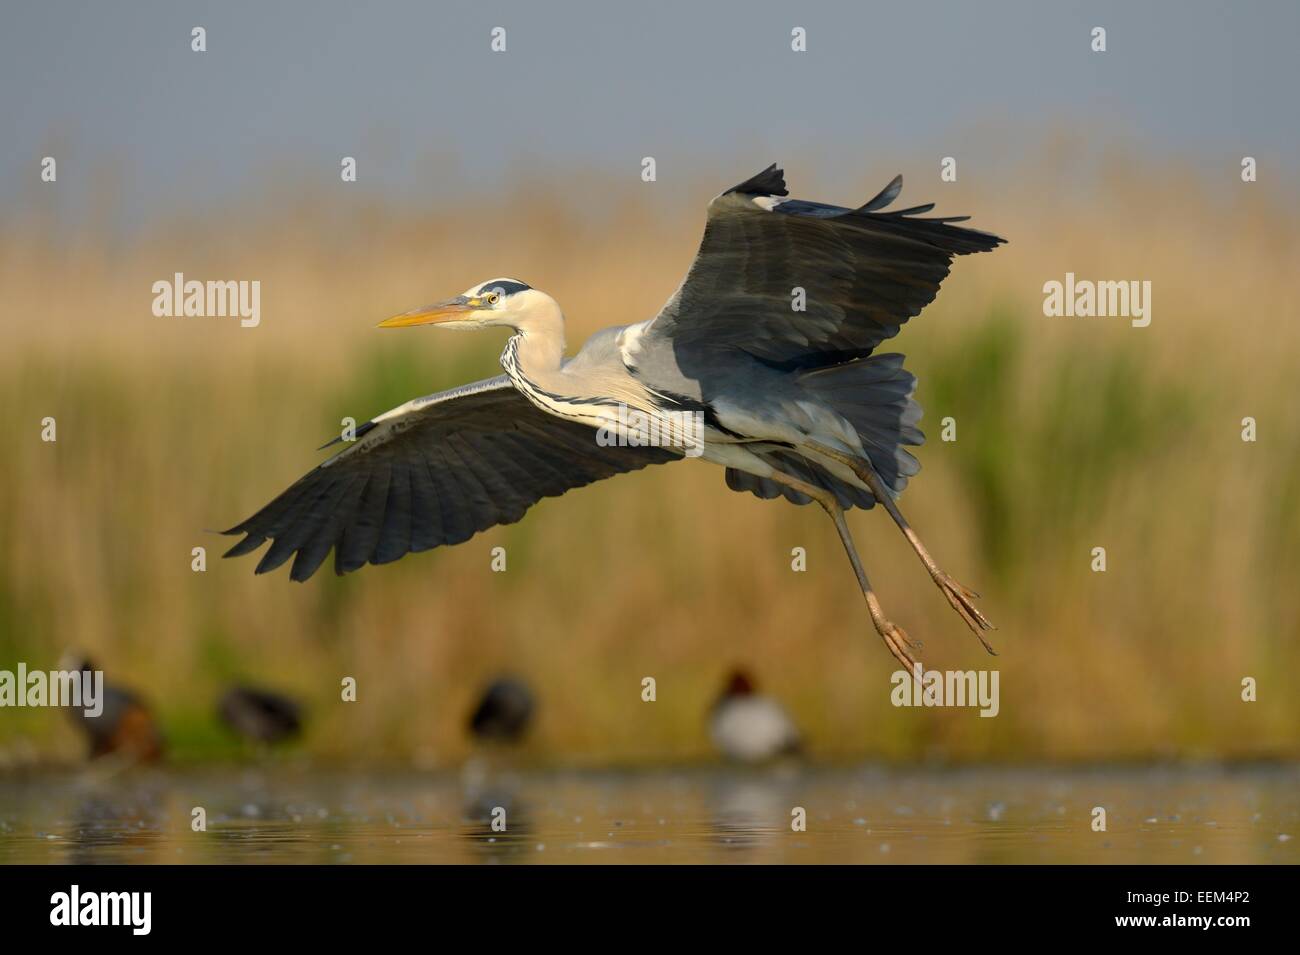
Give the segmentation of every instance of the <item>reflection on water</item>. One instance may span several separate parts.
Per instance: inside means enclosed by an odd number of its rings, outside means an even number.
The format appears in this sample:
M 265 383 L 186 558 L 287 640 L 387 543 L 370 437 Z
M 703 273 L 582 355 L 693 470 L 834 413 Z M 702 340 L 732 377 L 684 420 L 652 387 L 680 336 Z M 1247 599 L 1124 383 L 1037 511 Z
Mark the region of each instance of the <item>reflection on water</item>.
M 246 770 L 154 771 L 105 779 L 71 775 L 0 779 L 0 862 L 300 862 L 304 863 L 719 862 L 865 862 L 886 863 L 1139 862 L 1300 863 L 1300 768 L 1284 767 L 1219 770 L 803 770 L 788 768 L 755 772 L 709 769 L 632 772 L 483 772 L 437 775 Z M 1107 832 L 1092 832 L 1092 810 L 1107 809 Z M 207 811 L 207 832 L 191 831 L 193 808 Z M 796 806 L 806 813 L 806 832 L 790 828 Z

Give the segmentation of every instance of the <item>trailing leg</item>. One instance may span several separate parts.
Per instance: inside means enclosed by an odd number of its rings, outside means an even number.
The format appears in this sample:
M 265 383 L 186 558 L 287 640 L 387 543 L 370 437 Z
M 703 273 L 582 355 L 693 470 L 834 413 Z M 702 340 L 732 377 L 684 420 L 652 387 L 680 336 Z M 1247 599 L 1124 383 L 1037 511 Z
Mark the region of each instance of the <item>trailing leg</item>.
M 817 502 L 831 518 L 835 525 L 855 574 L 875 628 L 891 653 L 910 674 L 916 674 L 918 664 L 912 652 L 920 648 L 912 642 L 903 629 L 887 619 L 871 586 L 856 550 L 843 512 L 834 495 L 822 488 L 814 486 L 778 471 L 773 471 L 768 478 L 796 490 Z
M 868 461 L 818 443 L 811 443 L 809 448 L 850 468 L 885 508 L 903 533 L 945 597 L 976 635 L 989 654 L 997 655 L 984 636 L 983 631 L 995 629 L 973 602 L 979 595 L 958 582 L 939 567 L 897 506 L 892 495 Z

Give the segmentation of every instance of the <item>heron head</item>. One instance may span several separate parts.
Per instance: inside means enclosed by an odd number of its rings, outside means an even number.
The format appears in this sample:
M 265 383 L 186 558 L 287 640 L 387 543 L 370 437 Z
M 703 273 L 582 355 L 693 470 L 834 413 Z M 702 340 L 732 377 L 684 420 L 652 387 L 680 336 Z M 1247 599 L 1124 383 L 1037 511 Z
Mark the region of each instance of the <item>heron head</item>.
M 472 287 L 458 296 L 397 315 L 379 323 L 378 328 L 395 328 L 422 325 L 436 325 L 472 329 L 502 326 L 518 327 L 543 303 L 555 304 L 550 297 L 515 279 L 496 278 Z

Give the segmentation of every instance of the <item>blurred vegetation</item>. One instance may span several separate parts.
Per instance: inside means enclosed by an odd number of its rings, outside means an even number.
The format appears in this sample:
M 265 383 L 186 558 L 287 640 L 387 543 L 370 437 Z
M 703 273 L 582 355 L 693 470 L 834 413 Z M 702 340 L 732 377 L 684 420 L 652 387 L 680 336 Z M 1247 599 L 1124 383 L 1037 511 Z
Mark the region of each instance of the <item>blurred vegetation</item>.
M 726 671 L 741 663 L 790 708 L 818 758 L 1074 759 L 1299 756 L 1300 617 L 1290 596 L 1300 563 L 1300 414 L 1293 384 L 1300 339 L 1289 275 L 1298 256 L 1296 203 L 1258 183 L 1204 207 L 1184 198 L 1226 191 L 1131 163 L 1059 186 L 1046 169 L 985 188 L 908 182 L 912 201 L 932 200 L 1011 240 L 994 254 L 959 260 L 936 303 L 892 341 L 917 375 L 929 439 L 902 507 L 946 569 L 981 592 L 1001 656 L 989 659 L 941 598 L 883 513 L 850 517 L 886 612 L 923 643 L 928 666 L 1001 669 L 1001 715 L 989 721 L 970 711 L 893 709 L 888 700 L 893 662 L 870 627 L 832 527 L 819 512 L 728 492 L 719 469 L 694 462 L 637 472 L 537 506 L 520 524 L 341 579 L 325 571 L 305 585 L 251 573 L 256 559 L 219 560 L 231 540 L 209 533 L 240 520 L 313 465 L 346 414 L 361 420 L 411 397 L 495 374 L 503 336 L 374 331 L 377 319 L 496 275 L 517 275 L 551 292 L 567 309 L 571 350 L 599 326 L 650 317 L 673 290 L 694 253 L 711 180 L 664 206 L 637 189 L 594 183 L 587 198 L 609 210 L 593 218 L 537 183 L 500 202 L 413 210 L 298 193 L 124 238 L 93 226 L 71 232 L 34 211 L 0 229 L 3 324 L 0 502 L 0 668 L 52 666 L 73 645 L 153 702 L 178 760 L 239 755 L 214 722 L 215 697 L 232 679 L 289 691 L 310 707 L 305 753 L 322 760 L 446 765 L 467 755 L 463 724 L 480 687 L 501 670 L 527 678 L 541 703 L 529 750 L 538 759 L 580 762 L 696 759 L 709 753 L 703 718 Z M 234 319 L 155 319 L 150 285 L 173 274 L 262 281 L 262 327 L 242 330 Z M 1083 278 L 1152 280 L 1153 323 L 1042 316 L 1042 284 L 1069 270 Z M 0 752 L 75 757 L 80 742 L 57 711 L 0 711 Z M 508 572 L 489 572 L 490 548 L 507 547 Z M 358 679 L 358 703 L 339 702 L 342 677 Z M 1259 680 L 1259 703 L 1239 701 L 1244 676 Z M 808 572 L 790 572 L 793 546 L 808 548 Z M 640 702 L 642 677 L 657 677 L 658 702 Z M 57 418 L 58 443 L 40 441 L 40 420 Z M 192 547 L 208 548 L 207 572 L 190 571 Z M 872 194 L 893 169 L 862 177 L 862 195 Z M 1107 548 L 1108 572 L 1091 572 L 1091 549 Z M 1245 415 L 1260 423 L 1256 444 L 1239 437 Z M 957 420 L 957 441 L 938 440 L 946 416 Z M 796 179 L 796 194 L 832 199 Z

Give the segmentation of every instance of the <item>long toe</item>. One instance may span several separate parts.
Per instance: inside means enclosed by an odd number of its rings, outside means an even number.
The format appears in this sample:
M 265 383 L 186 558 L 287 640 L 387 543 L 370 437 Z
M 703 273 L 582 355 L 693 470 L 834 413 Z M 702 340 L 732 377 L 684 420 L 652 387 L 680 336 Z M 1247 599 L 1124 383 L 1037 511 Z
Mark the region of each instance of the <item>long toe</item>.
M 979 639 L 986 650 L 993 655 L 997 652 L 991 647 L 982 632 L 995 629 L 974 603 L 977 594 L 944 573 L 936 577 L 936 581 L 950 605 L 955 609 Z
M 877 625 L 878 632 L 893 656 L 899 661 L 908 673 L 915 673 L 918 663 L 913 653 L 921 648 L 911 640 L 903 629 L 889 621 L 885 621 Z

